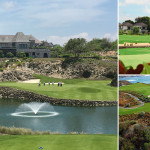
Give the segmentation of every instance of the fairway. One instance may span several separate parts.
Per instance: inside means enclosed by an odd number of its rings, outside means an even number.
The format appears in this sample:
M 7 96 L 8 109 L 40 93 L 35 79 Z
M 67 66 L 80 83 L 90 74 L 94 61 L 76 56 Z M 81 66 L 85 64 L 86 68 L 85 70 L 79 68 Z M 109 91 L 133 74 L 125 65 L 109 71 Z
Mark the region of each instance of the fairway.
M 149 112 L 150 112 L 150 103 L 145 103 L 144 106 L 138 108 L 132 109 L 124 109 L 120 108 L 119 111 L 119 115 L 129 114 L 136 113 L 141 113 L 142 111 Z
M 139 55 L 121 55 L 119 56 L 119 60 L 121 60 L 124 64 L 126 66 L 131 66 L 135 69 L 136 68 L 138 64 L 149 63 L 150 63 L 150 54 L 143 54 Z
M 119 54 L 122 55 L 137 55 L 146 54 L 150 54 L 150 47 L 146 47 L 148 48 L 131 48 L 119 49 Z
M 11 136 L 9 135 L 5 136 L 0 136 L 0 149 L 3 150 L 37 150 L 40 148 L 38 147 L 43 147 L 44 150 L 116 150 L 117 148 L 117 136 L 115 135 L 22 135 L 18 136 L 14 135 Z
M 148 97 L 149 94 L 150 96 L 150 85 L 149 84 L 139 83 L 135 83 L 127 86 L 123 86 L 118 89 L 121 91 L 126 90 L 130 91 L 128 90 L 133 91 L 134 91 L 138 93 L 142 94 L 147 97 Z
M 118 88 L 109 86 L 108 84 L 110 84 L 111 80 L 92 80 L 76 79 L 70 80 L 72 79 L 57 79 L 51 78 L 44 76 L 37 76 L 35 77 L 40 78 L 42 83 L 44 82 L 53 81 L 55 82 L 62 81 L 64 82 L 64 85 L 61 87 L 56 86 L 58 85 L 51 86 L 53 85 L 45 85 L 44 87 L 43 83 L 40 88 L 37 83 L 28 83 L 10 82 L 0 82 L 0 86 L 6 86 L 20 89 L 25 90 L 31 91 L 36 93 L 48 96 L 55 98 L 67 99 L 84 100 L 91 100 L 110 101 L 116 101 L 117 99 L 117 89 Z
M 150 35 L 119 35 L 119 44 L 124 44 L 124 42 L 131 43 L 150 43 Z

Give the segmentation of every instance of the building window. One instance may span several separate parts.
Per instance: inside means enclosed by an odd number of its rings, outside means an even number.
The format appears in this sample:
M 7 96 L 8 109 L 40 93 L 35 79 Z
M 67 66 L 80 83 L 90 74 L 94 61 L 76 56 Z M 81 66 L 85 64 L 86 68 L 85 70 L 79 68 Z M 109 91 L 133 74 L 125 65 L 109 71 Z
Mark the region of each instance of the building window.
M 19 44 L 19 49 L 27 49 L 27 44 Z

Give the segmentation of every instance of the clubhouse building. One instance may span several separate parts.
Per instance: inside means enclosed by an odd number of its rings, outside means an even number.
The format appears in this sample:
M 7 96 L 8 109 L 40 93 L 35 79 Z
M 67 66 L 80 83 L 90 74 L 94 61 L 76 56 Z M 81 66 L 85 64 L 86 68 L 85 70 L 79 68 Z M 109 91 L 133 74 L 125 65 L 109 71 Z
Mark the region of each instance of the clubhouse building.
M 147 29 L 147 27 L 149 26 L 144 23 L 138 23 L 132 24 L 128 22 L 123 22 L 125 23 L 120 24 L 122 23 L 119 23 L 119 29 L 125 31 L 129 31 L 133 29 L 134 27 L 138 27 L 140 32 L 143 33 L 148 30 Z
M 0 51 L 1 49 L 4 53 L 5 54 L 9 52 L 12 52 L 15 56 L 17 52 L 23 52 L 25 53 L 27 57 L 40 58 L 46 58 L 50 57 L 50 51 L 50 46 L 48 42 L 47 44 L 49 45 L 43 45 L 42 44 L 42 42 L 38 40 L 38 39 L 31 35 L 23 35 L 25 34 L 21 32 L 17 32 L 16 35 L 0 35 Z M 43 46 L 49 47 L 49 48 L 42 48 Z

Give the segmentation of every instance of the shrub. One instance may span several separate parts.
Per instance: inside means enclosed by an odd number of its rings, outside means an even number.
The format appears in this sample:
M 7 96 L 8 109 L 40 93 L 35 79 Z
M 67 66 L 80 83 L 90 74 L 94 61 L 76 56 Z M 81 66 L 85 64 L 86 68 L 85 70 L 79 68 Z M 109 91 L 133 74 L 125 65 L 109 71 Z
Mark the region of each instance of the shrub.
M 2 68 L 0 68 L 0 72 L 3 72 L 4 69 Z
M 6 55 L 7 58 L 11 58 L 14 57 L 14 54 L 10 52 L 9 51 Z
M 3 58 L 4 56 L 4 54 L 2 50 L 0 50 L 0 58 Z
M 125 108 L 126 107 L 130 107 L 130 103 L 126 104 Z
M 150 148 L 150 143 L 144 143 L 144 150 L 149 150 Z
M 119 35 L 123 35 L 123 30 L 119 30 Z
M 138 34 L 140 30 L 139 29 L 138 27 L 134 27 L 133 29 L 133 33 L 136 34 Z
M 25 53 L 23 52 L 18 52 L 17 55 L 18 58 L 22 58 L 26 57 Z

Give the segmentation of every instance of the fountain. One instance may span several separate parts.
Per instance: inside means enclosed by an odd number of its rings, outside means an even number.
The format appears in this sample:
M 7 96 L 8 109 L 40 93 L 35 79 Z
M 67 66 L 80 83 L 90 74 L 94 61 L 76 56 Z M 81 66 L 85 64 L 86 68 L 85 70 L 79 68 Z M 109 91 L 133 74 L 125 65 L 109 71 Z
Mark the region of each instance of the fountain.
M 55 112 L 53 106 L 48 103 L 35 102 L 31 102 L 29 103 L 25 103 L 20 105 L 15 112 L 15 113 L 10 114 L 13 116 L 26 117 L 48 117 L 57 116 L 58 114 L 59 113 Z

